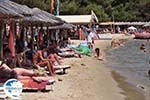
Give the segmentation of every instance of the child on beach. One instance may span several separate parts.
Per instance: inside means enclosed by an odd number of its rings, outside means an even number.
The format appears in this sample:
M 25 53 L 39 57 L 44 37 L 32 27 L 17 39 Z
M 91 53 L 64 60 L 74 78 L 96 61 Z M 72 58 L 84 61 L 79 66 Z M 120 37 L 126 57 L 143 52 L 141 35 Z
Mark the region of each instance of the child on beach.
M 99 60 L 103 60 L 102 54 L 99 48 L 95 48 L 95 57 Z

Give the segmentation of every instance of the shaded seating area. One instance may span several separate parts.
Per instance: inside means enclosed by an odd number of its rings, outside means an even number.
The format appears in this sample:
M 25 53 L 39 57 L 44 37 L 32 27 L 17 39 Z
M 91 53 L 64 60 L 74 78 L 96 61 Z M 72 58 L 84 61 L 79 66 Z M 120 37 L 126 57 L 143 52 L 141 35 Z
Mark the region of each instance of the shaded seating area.
M 5 70 L 1 70 L 4 75 L 4 77 L 2 73 L 0 76 L 1 83 L 3 83 L 8 79 L 12 78 L 16 78 L 22 82 L 24 86 L 24 89 L 34 89 L 41 90 L 45 89 L 47 85 L 50 85 L 54 83 L 57 78 L 56 74 L 58 70 L 61 74 L 66 74 L 66 69 L 68 69 L 72 66 L 68 65 L 63 65 L 59 62 L 61 62 L 59 55 L 51 53 L 47 48 L 51 41 L 54 41 L 58 47 L 58 42 L 64 39 L 65 30 L 70 29 L 71 25 L 68 24 L 64 21 L 59 18 L 58 18 L 53 15 L 38 8 L 34 8 L 32 9 L 24 5 L 21 5 L 8 0 L 0 0 L 0 20 L 2 23 L 0 27 L 0 56 L 1 66 L 0 68 L 4 69 L 8 67 L 9 71 Z M 5 77 L 5 71 L 9 73 L 10 77 Z M 24 76 L 19 72 L 25 72 L 23 71 L 27 72 Z M 33 72 L 35 74 L 33 75 L 29 74 L 28 72 Z M 57 55 L 58 57 L 59 58 L 54 57 L 52 57 Z M 38 55 L 35 57 L 36 53 Z M 45 45 L 45 47 L 42 46 Z M 12 75 L 15 74 L 15 76 Z

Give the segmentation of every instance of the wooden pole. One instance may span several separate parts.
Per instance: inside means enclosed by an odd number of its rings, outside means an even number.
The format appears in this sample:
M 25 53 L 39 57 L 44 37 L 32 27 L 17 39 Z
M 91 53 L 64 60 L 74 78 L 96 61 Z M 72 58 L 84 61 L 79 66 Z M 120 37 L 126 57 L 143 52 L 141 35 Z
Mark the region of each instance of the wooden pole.
M 3 38 L 4 30 L 3 32 L 4 26 L 4 21 L 2 20 L 0 20 L 1 25 L 0 26 L 0 60 L 3 60 Z

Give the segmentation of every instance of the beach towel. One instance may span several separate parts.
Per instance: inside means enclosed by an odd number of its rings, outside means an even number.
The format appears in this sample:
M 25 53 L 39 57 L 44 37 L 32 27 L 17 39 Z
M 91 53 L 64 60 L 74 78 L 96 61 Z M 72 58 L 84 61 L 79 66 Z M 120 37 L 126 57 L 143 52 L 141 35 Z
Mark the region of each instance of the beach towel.
M 84 55 L 91 56 L 91 52 L 93 52 L 86 46 L 80 46 L 77 48 L 75 49 L 80 52 L 80 54 Z
M 53 85 L 51 84 L 55 83 L 55 79 L 52 77 L 35 77 L 33 78 L 29 77 L 26 77 L 18 79 L 23 85 L 23 89 L 26 90 L 46 90 L 47 85 Z M 0 83 L 2 83 L 2 84 L 6 82 L 8 79 L 0 79 Z
M 38 82 L 37 82 L 34 80 L 30 78 L 26 79 L 21 79 L 20 81 L 23 85 L 23 89 L 25 90 L 29 89 L 34 90 L 44 90 L 45 89 L 47 84 L 48 84 L 48 81 Z
M 26 90 L 47 90 L 46 87 L 48 85 L 53 85 L 51 84 L 55 83 L 55 78 L 51 77 L 43 77 L 45 76 L 41 77 L 40 76 L 38 77 L 31 77 L 33 78 L 29 77 L 21 79 L 19 79 L 20 81 L 23 85 L 23 89 Z

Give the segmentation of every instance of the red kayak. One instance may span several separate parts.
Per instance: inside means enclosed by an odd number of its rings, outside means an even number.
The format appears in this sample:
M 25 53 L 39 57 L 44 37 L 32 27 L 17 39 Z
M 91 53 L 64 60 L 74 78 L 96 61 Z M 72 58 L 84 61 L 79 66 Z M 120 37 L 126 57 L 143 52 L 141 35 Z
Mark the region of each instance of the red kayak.
M 150 39 L 150 33 L 146 32 L 142 32 L 144 33 L 137 33 L 133 34 L 135 35 L 135 39 Z

